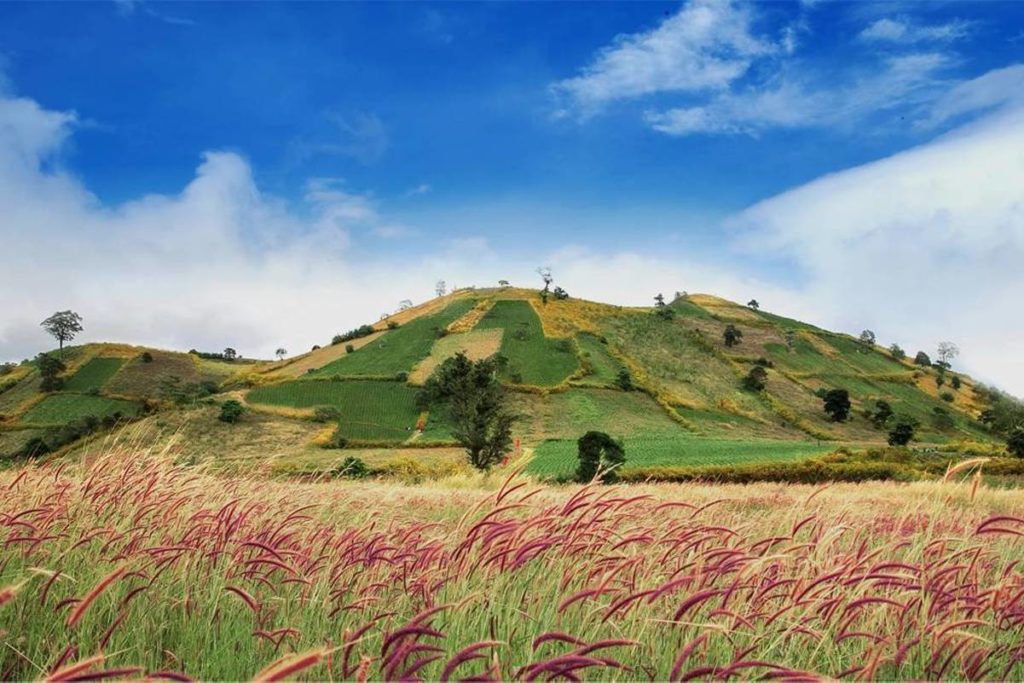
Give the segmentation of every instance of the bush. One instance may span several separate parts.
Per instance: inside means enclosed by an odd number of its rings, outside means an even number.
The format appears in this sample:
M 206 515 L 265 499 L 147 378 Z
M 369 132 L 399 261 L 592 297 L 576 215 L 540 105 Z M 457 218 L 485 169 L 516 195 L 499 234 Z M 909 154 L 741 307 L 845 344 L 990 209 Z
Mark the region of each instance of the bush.
M 954 391 L 958 391 L 962 385 L 962 381 L 959 376 L 955 375 L 951 379 L 950 384 Z
M 622 367 L 619 371 L 616 377 L 615 384 L 618 388 L 624 391 L 632 391 L 634 388 L 631 375 L 628 369 Z
M 927 367 L 931 366 L 931 362 L 929 357 L 924 351 L 919 351 L 916 355 L 914 361 L 916 365 Z
M 758 366 L 765 368 L 774 368 L 774 363 L 770 359 L 763 357 L 759 357 L 754 363 Z
M 329 440 L 323 445 L 323 448 L 334 449 L 342 449 L 348 447 L 348 439 L 341 434 L 340 429 L 335 429 Z
M 1013 455 L 1019 458 L 1024 458 L 1024 427 L 1019 426 L 1012 430 L 1007 439 L 1007 450 Z
M 726 347 L 730 348 L 741 343 L 743 335 L 741 330 L 732 324 L 728 324 L 723 332 L 723 339 Z
M 396 329 L 400 326 L 398 322 L 389 320 L 387 324 L 387 329 L 392 330 Z
M 407 382 L 409 373 L 404 371 L 395 374 L 395 380 L 399 382 Z
M 347 456 L 342 462 L 331 471 L 334 476 L 346 478 L 358 479 L 367 477 L 370 473 L 368 466 L 359 458 L 351 456 Z
M 140 356 L 140 360 L 144 363 L 152 363 L 154 360 L 152 353 L 148 351 L 144 351 Z
M 944 401 L 951 403 L 955 401 L 955 397 L 953 393 L 947 391 L 940 394 L 940 398 Z
M 880 429 L 885 426 L 894 415 L 891 405 L 886 400 L 877 400 L 875 403 L 875 411 L 867 415 L 876 428 Z
M 744 389 L 754 392 L 759 392 L 764 390 L 768 379 L 768 375 L 765 369 L 760 365 L 755 365 L 742 380 L 742 385 Z
M 334 406 L 317 406 L 314 410 L 313 419 L 317 422 L 324 423 L 336 421 L 340 418 L 340 413 Z
M 895 417 L 892 427 L 889 432 L 888 439 L 889 446 L 906 446 L 914 437 L 919 423 L 914 417 L 903 414 Z
M 346 344 L 345 349 L 347 354 L 348 353 L 352 353 L 356 350 L 353 344 Z
M 228 423 L 236 423 L 241 417 L 245 411 L 245 407 L 239 401 L 231 399 L 224 402 L 221 406 L 221 411 L 218 419 L 223 422 Z
M 587 483 L 593 480 L 601 469 L 601 478 L 604 483 L 610 483 L 618 479 L 618 470 L 625 461 L 625 451 L 622 443 L 612 438 L 604 432 L 590 431 L 578 440 L 578 455 L 579 463 L 576 473 L 576 482 Z

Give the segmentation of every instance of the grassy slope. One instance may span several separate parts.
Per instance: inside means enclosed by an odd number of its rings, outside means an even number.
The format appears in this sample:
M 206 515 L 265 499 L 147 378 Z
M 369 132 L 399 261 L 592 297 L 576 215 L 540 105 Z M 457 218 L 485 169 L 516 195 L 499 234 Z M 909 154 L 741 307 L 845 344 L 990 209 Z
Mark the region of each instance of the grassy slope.
M 580 367 L 570 340 L 549 338 L 545 336 L 539 317 L 528 301 L 518 300 L 497 301 L 477 325 L 475 329 L 489 329 L 500 328 L 504 330 L 500 351 L 509 361 L 505 376 L 514 383 L 539 386 L 554 386 L 564 381 Z
M 86 392 L 92 390 L 100 390 L 121 368 L 128 359 L 115 357 L 99 357 L 88 360 L 65 384 L 64 390 L 78 392 Z
M 141 407 L 137 402 L 97 396 L 65 393 L 58 393 L 49 396 L 33 406 L 21 416 L 20 424 L 24 426 L 41 427 L 62 425 L 74 420 L 91 416 L 98 418 L 108 417 L 119 413 L 123 417 L 133 417 L 140 411 Z

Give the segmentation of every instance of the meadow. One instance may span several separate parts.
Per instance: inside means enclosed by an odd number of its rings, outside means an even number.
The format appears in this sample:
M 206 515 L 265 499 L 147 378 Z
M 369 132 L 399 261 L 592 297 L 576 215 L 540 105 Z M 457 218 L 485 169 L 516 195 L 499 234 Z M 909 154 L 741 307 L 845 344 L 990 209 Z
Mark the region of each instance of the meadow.
M 539 386 L 553 386 L 561 383 L 578 370 L 579 364 L 572 341 L 568 339 L 554 339 L 545 337 L 540 319 L 529 302 L 522 300 L 499 300 L 475 326 L 483 330 L 497 328 L 504 330 L 500 351 L 509 361 L 504 377 L 512 383 Z
M 1018 493 L 951 481 L 908 484 L 572 487 L 549 488 L 496 472 L 472 489 L 368 483 L 324 483 L 217 477 L 115 444 L 80 461 L 1 471 L 0 635 L 0 678 L 219 680 L 402 680 L 499 679 L 678 680 L 735 678 L 937 680 L 1024 678 L 1024 569 L 1020 566 L 1024 505 Z
M 765 462 L 792 462 L 835 450 L 835 444 L 800 441 L 707 438 L 683 434 L 668 436 L 639 436 L 623 438 L 627 459 L 624 470 L 664 466 L 699 467 L 718 465 L 734 465 Z M 544 477 L 568 475 L 575 471 L 578 461 L 577 442 L 571 439 L 545 441 L 536 448 L 535 455 L 528 468 L 529 473 Z
M 75 420 L 88 417 L 103 418 L 117 414 L 124 418 L 133 417 L 140 412 L 141 406 L 138 402 L 97 396 L 59 393 L 50 395 L 34 405 L 20 417 L 19 423 L 24 426 L 60 426 Z
M 460 299 L 450 303 L 440 312 L 415 318 L 381 335 L 372 342 L 310 373 L 309 377 L 327 377 L 335 375 L 346 377 L 392 377 L 398 374 L 411 372 L 413 367 L 429 355 L 435 341 L 448 326 L 474 307 L 475 301 L 471 299 Z

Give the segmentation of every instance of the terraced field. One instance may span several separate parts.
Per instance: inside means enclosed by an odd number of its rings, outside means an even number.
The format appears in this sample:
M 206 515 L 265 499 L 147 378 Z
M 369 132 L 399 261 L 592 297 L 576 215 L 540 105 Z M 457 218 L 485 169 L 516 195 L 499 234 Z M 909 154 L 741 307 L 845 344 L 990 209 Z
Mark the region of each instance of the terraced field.
M 626 453 L 625 469 L 635 469 L 653 466 L 704 466 L 779 461 L 796 461 L 835 450 L 835 444 L 791 441 L 713 439 L 682 435 L 671 437 L 626 437 L 624 441 Z M 527 471 L 543 477 L 572 474 L 578 464 L 576 440 L 549 440 L 538 446 Z
M 112 357 L 98 357 L 88 361 L 65 383 L 64 390 L 78 392 L 86 392 L 92 390 L 100 390 L 118 371 L 128 359 Z
M 539 318 L 529 302 L 521 300 L 503 300 L 497 302 L 477 325 L 476 329 L 490 329 L 499 328 L 504 330 L 500 351 L 509 361 L 504 378 L 513 383 L 540 386 L 554 386 L 564 381 L 579 369 L 579 362 L 570 339 L 552 339 L 545 337 Z
M 307 376 L 311 378 L 319 378 L 332 376 L 377 378 L 388 377 L 412 371 L 415 365 L 429 355 L 435 341 L 446 327 L 474 307 L 475 301 L 471 299 L 462 299 L 451 302 L 440 312 L 411 320 L 396 329 L 388 331 L 373 342 L 328 364 Z
M 413 435 L 419 413 L 415 403 L 417 390 L 403 383 L 377 380 L 349 380 L 345 381 L 293 381 L 256 388 L 249 392 L 246 399 L 252 403 L 295 408 L 314 408 L 320 406 L 332 406 L 340 412 L 339 432 L 348 439 L 398 442 L 406 440 Z
M 24 426 L 60 426 L 74 420 L 92 416 L 100 419 L 118 414 L 123 417 L 133 417 L 141 411 L 141 405 L 137 402 L 90 395 L 60 393 L 51 395 L 33 406 L 20 417 L 20 424 Z
M 583 359 L 591 371 L 576 383 L 580 385 L 587 386 L 609 387 L 614 385 L 619 373 L 625 367 L 609 353 L 607 345 L 596 336 L 585 332 L 577 337 L 577 342 Z

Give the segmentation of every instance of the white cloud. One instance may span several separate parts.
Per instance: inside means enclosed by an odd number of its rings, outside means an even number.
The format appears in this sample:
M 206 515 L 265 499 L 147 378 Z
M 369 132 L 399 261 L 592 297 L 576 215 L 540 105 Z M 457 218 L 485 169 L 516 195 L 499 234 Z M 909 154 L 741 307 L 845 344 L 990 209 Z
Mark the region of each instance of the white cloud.
M 1024 105 L 1024 65 L 1018 64 L 993 70 L 977 78 L 956 85 L 935 102 L 928 117 L 921 122 L 923 126 L 936 126 L 965 115 L 994 109 L 1008 105 Z
M 1024 107 L 1009 107 L 925 145 L 864 166 L 833 174 L 755 205 L 735 219 L 751 249 L 792 257 L 809 278 L 801 297 L 833 327 L 849 330 L 871 327 L 883 338 L 900 341 L 906 348 L 932 350 L 940 339 L 953 339 L 962 345 L 964 365 L 981 376 L 1024 394 L 1024 323 L 1015 312 L 1024 296 L 1024 280 L 1020 276 L 1024 246 Z
M 969 35 L 972 27 L 970 22 L 959 20 L 937 25 L 920 25 L 907 18 L 890 18 L 886 17 L 877 20 L 863 30 L 859 35 L 859 39 L 870 42 L 885 42 L 903 44 L 913 44 L 923 42 L 950 42 L 964 38 Z
M 568 96 L 582 115 L 591 114 L 612 101 L 663 92 L 697 92 L 722 89 L 745 74 L 755 58 L 772 52 L 777 48 L 750 33 L 750 12 L 730 2 L 722 0 L 693 0 L 652 30 L 616 37 L 610 45 L 603 48 L 578 76 L 560 81 L 553 86 L 553 91 Z
M 855 76 L 815 78 L 806 73 L 782 73 L 768 83 L 751 87 L 743 91 L 722 93 L 703 105 L 646 112 L 645 121 L 659 132 L 677 136 L 701 133 L 753 134 L 769 128 L 838 127 L 858 125 L 866 116 L 895 107 L 903 108 L 931 101 L 948 85 L 940 78 L 940 72 L 949 65 L 949 58 L 937 53 L 920 53 L 890 57 L 877 69 L 865 70 Z

